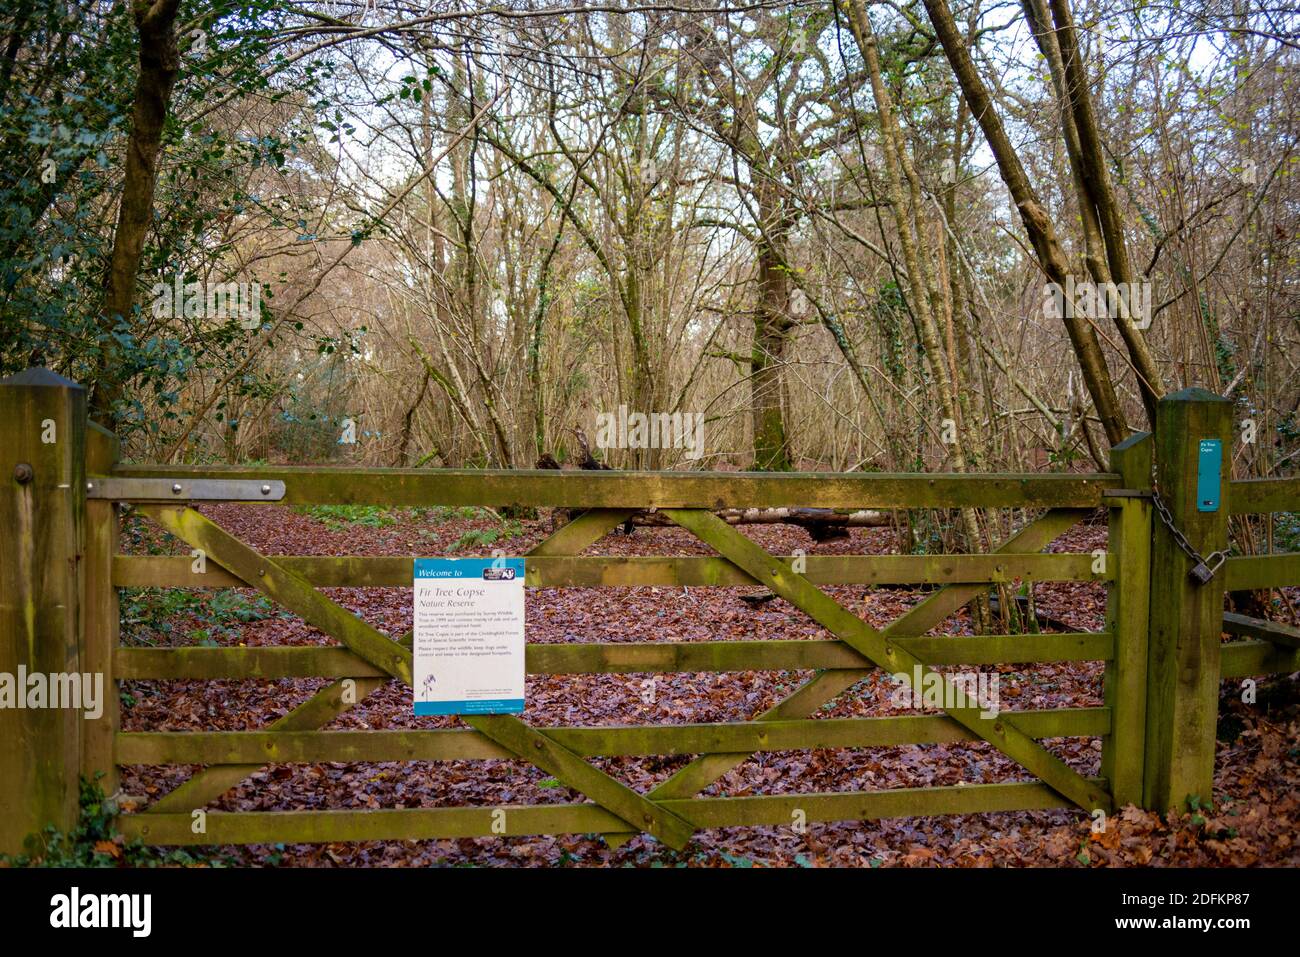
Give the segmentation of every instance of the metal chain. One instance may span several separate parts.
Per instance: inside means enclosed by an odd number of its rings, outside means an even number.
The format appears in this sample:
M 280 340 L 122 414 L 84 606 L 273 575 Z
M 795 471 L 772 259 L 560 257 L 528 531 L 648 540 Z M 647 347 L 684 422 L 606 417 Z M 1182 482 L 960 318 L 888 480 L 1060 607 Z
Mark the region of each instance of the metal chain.
M 1211 577 L 1222 566 L 1227 557 L 1225 552 L 1217 550 L 1204 557 L 1193 547 L 1181 530 L 1176 527 L 1171 513 L 1157 491 L 1152 490 L 1152 501 L 1159 517 L 1170 533 L 1181 550 L 1191 559 L 1195 566 L 1205 565 Z

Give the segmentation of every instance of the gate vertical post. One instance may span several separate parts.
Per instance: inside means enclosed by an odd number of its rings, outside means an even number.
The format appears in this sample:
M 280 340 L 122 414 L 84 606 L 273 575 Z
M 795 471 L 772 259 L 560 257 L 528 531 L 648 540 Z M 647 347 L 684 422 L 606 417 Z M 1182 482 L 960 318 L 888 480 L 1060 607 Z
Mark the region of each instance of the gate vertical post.
M 119 790 L 119 776 L 114 754 L 115 735 L 119 728 L 120 690 L 113 674 L 113 656 L 119 643 L 120 615 L 118 594 L 112 580 L 112 563 L 119 547 L 119 506 L 110 500 L 94 499 L 86 501 L 85 547 L 84 555 L 85 583 L 81 664 L 86 673 L 103 675 L 101 713 L 93 720 L 86 720 L 81 727 L 81 774 L 89 781 L 98 783 L 107 797 L 113 797 Z M 86 476 L 108 473 L 119 459 L 119 442 L 116 435 L 91 421 L 86 432 Z
M 1188 577 L 1193 565 L 1162 520 L 1153 521 L 1147 697 L 1147 718 L 1143 805 L 1154 811 L 1182 810 L 1189 797 L 1212 801 L 1225 574 L 1222 568 L 1207 584 L 1196 584 Z M 1204 556 L 1227 548 L 1228 514 L 1226 494 L 1231 462 L 1231 403 L 1202 389 L 1190 388 L 1166 396 L 1158 402 L 1156 437 L 1156 480 L 1159 493 L 1191 547 Z M 1198 474 L 1201 467 L 1216 464 L 1202 456 L 1202 442 L 1218 440 L 1219 483 L 1209 482 L 1198 497 Z
M 81 702 L 62 700 L 80 692 L 79 665 L 82 587 L 81 556 L 85 499 L 84 460 L 86 397 L 84 388 L 44 368 L 32 368 L 0 381 L 0 422 L 7 440 L 0 444 L 0 648 L 0 838 L 0 854 L 39 850 L 39 834 L 48 824 L 69 831 L 78 817 Z
M 1104 699 L 1111 716 L 1110 733 L 1103 738 L 1101 772 L 1109 782 L 1115 806 L 1142 802 L 1146 715 L 1152 507 L 1148 501 L 1137 497 L 1124 497 L 1112 501 L 1109 515 L 1108 550 L 1114 563 L 1113 578 L 1108 589 L 1107 626 L 1114 640 L 1114 651 L 1104 670 Z M 1110 451 L 1110 470 L 1119 473 L 1125 490 L 1148 491 L 1152 488 L 1153 438 L 1149 432 L 1136 433 Z

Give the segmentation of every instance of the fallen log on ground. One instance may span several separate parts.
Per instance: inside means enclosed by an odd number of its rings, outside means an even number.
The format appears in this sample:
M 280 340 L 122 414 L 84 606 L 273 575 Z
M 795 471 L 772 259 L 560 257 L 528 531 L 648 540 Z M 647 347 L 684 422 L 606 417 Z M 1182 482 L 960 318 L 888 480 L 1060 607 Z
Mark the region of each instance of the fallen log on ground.
M 780 507 L 764 509 L 724 509 L 714 511 L 715 515 L 732 525 L 757 524 L 819 524 L 848 527 L 883 527 L 890 525 L 890 514 L 884 511 L 864 510 L 852 512 L 838 512 L 829 509 L 795 508 Z M 634 524 L 649 526 L 665 526 L 673 524 L 667 517 L 657 512 L 643 512 L 634 517 Z
M 780 507 L 763 509 L 724 509 L 715 511 L 715 515 L 732 525 L 791 524 L 803 527 L 816 542 L 849 538 L 848 529 L 854 527 L 884 527 L 890 525 L 890 514 L 884 511 L 864 510 L 853 512 L 842 512 L 826 509 Z M 633 517 L 632 524 L 640 526 L 667 526 L 673 523 L 657 512 L 644 512 Z
M 816 542 L 849 538 L 848 529 L 852 527 L 887 527 L 891 521 L 889 512 L 870 510 L 847 512 L 828 509 L 793 507 L 773 508 L 731 508 L 716 510 L 715 515 L 732 525 L 765 524 L 791 524 L 803 527 Z M 667 517 L 652 510 L 648 510 L 635 515 L 620 527 L 623 533 L 630 534 L 634 526 L 651 527 L 665 527 L 673 524 Z M 574 430 L 582 453 L 579 459 L 579 468 L 585 470 L 610 470 L 609 466 L 594 459 L 582 430 Z M 561 466 L 548 452 L 540 457 L 535 467 L 539 469 L 562 470 Z M 572 512 L 567 510 L 562 510 L 566 515 Z

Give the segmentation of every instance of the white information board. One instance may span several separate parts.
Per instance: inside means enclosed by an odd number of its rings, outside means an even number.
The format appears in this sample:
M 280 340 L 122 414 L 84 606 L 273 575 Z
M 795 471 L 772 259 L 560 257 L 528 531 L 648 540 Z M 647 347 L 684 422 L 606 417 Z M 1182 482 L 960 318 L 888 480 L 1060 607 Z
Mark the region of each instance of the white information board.
M 423 715 L 514 714 L 524 711 L 525 685 L 524 596 L 525 567 L 523 558 L 416 559 L 414 563 L 414 714 Z

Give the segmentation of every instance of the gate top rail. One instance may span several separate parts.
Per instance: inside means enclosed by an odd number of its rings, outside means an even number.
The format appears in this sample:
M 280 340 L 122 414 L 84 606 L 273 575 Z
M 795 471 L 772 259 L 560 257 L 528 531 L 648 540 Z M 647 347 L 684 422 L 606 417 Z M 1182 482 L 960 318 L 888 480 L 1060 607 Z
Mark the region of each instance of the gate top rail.
M 1300 510 L 1300 477 L 1276 477 L 1239 480 L 1228 482 L 1227 503 L 1230 514 L 1264 513 Z
M 175 483 L 240 480 L 256 484 L 283 483 L 286 490 L 279 502 L 287 505 L 488 506 L 516 505 L 597 508 L 763 508 L 791 506 L 838 509 L 956 507 L 1092 508 L 1102 504 L 1102 490 L 1121 484 L 1117 473 L 1055 475 L 1008 473 L 798 473 L 357 468 L 320 466 L 173 466 L 140 464 L 115 466 L 108 476 L 114 479 L 164 479 Z M 113 494 L 118 501 L 144 500 L 142 495 Z

